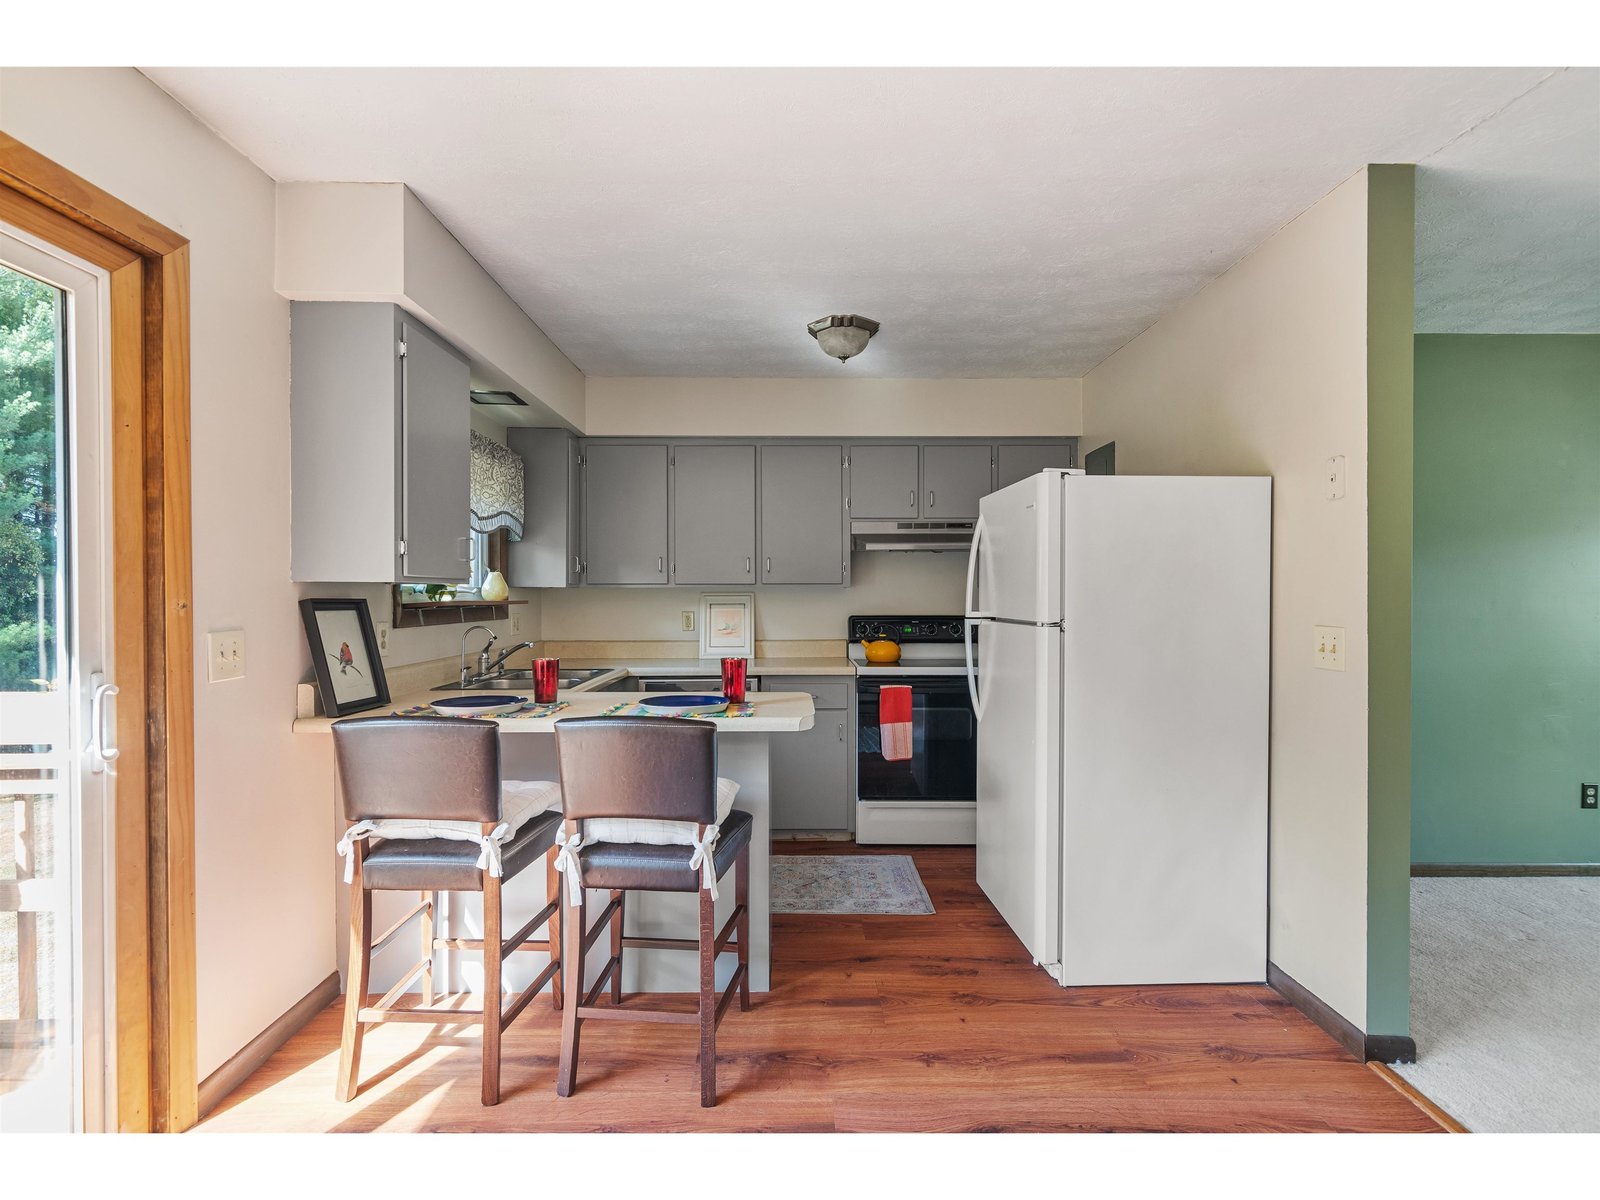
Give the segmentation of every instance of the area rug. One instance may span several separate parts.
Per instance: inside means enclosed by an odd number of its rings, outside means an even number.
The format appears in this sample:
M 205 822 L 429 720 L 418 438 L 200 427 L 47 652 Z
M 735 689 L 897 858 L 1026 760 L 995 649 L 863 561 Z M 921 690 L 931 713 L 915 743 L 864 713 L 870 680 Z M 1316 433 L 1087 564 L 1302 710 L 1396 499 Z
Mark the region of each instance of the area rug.
M 775 913 L 929 915 L 935 911 L 912 858 L 904 855 L 832 855 L 778 856 L 771 858 L 771 911 Z
M 1474 1132 L 1600 1132 L 1600 904 L 1600 878 L 1567 877 L 1464 878 L 1428 877 L 1412 880 L 1412 1026 L 1420 1061 L 1393 1069 Z

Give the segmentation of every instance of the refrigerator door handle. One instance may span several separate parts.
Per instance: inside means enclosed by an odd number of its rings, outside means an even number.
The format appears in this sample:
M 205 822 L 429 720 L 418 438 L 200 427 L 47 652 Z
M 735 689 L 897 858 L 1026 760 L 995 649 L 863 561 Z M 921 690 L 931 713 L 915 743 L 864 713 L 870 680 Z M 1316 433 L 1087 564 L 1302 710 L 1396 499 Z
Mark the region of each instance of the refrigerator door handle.
M 978 622 L 978 618 L 968 617 L 964 622 L 963 641 L 968 692 L 973 706 L 975 719 L 981 724 L 983 713 L 983 705 L 977 685 L 977 678 L 973 650 L 973 634 Z
M 970 546 L 964 598 L 964 611 L 967 618 L 984 617 L 990 615 L 976 611 L 976 593 L 977 571 L 981 543 L 986 529 L 986 523 L 981 514 L 974 526 L 972 542 Z

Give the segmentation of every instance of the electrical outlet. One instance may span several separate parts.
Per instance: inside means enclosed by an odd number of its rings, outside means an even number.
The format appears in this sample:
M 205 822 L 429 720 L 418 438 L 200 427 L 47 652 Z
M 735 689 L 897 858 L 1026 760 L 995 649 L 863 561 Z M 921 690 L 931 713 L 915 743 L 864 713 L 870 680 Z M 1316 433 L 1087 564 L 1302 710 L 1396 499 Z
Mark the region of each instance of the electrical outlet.
M 521 617 L 520 613 L 516 611 L 512 611 L 510 617 L 510 627 L 512 633 L 517 633 L 521 631 Z
M 1600 808 L 1600 784 L 1592 783 L 1581 783 L 1580 788 L 1580 809 L 1593 809 Z
M 1344 650 L 1346 633 L 1344 627 L 1314 626 L 1315 656 L 1315 665 L 1318 669 L 1343 672 L 1345 668 Z
M 208 633 L 208 678 L 211 683 L 243 678 L 245 674 L 245 635 L 243 629 Z
M 387 657 L 390 649 L 389 640 L 392 626 L 387 622 L 376 622 L 375 627 L 376 638 L 380 656 Z
M 695 631 L 696 625 L 696 615 L 694 610 L 681 610 L 680 617 L 682 631 L 689 632 Z

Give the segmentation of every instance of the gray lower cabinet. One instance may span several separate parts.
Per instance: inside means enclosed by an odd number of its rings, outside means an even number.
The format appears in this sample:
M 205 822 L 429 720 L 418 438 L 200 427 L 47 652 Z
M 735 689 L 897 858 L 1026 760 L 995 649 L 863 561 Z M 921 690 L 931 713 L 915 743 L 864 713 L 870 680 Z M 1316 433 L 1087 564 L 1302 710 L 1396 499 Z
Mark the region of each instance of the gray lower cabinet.
M 823 708 L 825 704 L 841 703 L 848 694 L 851 680 L 836 681 L 809 677 L 777 678 L 764 676 L 762 686 L 765 691 L 811 691 L 818 705 L 813 728 L 799 733 L 770 736 L 770 770 L 771 822 L 773 829 L 839 831 L 848 829 L 851 814 L 849 713 L 846 703 L 836 708 Z
M 460 582 L 469 575 L 470 385 L 467 359 L 411 315 L 390 304 L 295 301 L 291 306 L 292 578 L 298 581 L 383 582 Z
M 672 449 L 673 541 L 671 578 L 673 583 L 707 585 L 750 584 L 756 582 L 756 449 L 754 445 L 684 444 Z
M 522 457 L 524 468 L 525 514 L 523 538 L 508 542 L 505 577 L 509 585 L 520 587 L 574 587 L 582 582 L 581 474 L 577 439 L 569 432 L 554 428 L 510 427 L 507 432 L 507 444 Z
M 760 448 L 760 582 L 778 584 L 842 584 L 845 580 L 844 450 L 842 445 L 765 445 Z
M 589 442 L 585 450 L 583 502 L 585 583 L 593 585 L 666 584 L 669 522 L 669 454 L 666 444 L 619 444 Z
M 1049 444 L 1002 444 L 998 446 L 995 491 L 1046 469 L 1075 467 L 1073 446 L 1069 443 Z
M 852 519 L 915 519 L 919 512 L 919 493 L 920 447 L 915 444 L 898 445 L 860 444 L 849 447 L 850 469 L 850 514 Z
M 921 515 L 924 520 L 975 520 L 979 514 L 979 501 L 992 490 L 994 448 L 989 444 L 964 445 L 931 444 L 922 446 Z

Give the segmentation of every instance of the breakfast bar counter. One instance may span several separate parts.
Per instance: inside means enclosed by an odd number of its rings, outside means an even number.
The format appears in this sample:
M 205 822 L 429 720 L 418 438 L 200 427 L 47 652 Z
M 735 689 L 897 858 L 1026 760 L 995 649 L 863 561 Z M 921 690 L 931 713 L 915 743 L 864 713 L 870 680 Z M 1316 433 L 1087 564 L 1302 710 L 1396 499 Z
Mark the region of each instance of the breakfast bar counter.
M 752 692 L 748 694 L 749 715 L 716 717 L 718 774 L 740 784 L 734 807 L 749 812 L 755 821 L 750 850 L 750 975 L 752 990 L 767 991 L 770 985 L 770 834 L 769 739 L 809 730 L 815 721 L 812 699 L 807 693 Z M 565 706 L 551 716 L 492 716 L 501 729 L 502 777 L 526 780 L 558 780 L 554 728 L 561 720 L 598 715 L 648 698 L 645 693 L 574 691 L 557 693 Z M 695 894 L 639 893 L 630 897 L 626 911 L 629 936 L 692 937 L 699 917 Z M 633 950 L 625 958 L 624 986 L 628 991 L 691 992 L 698 990 L 696 956 L 682 952 Z M 507 881 L 503 894 L 504 928 L 517 929 L 545 904 L 546 875 L 543 869 L 529 869 Z M 481 931 L 481 901 L 476 894 L 442 895 L 443 937 L 476 937 Z M 415 960 L 409 938 L 401 935 L 373 957 L 372 986 L 386 991 Z M 442 981 L 453 990 L 479 990 L 481 977 L 477 953 L 442 951 Z M 549 958 L 532 947 L 505 960 L 504 984 L 512 993 L 521 990 L 538 974 Z M 379 893 L 374 896 L 374 927 L 386 928 L 415 902 L 409 893 Z M 334 807 L 329 839 L 330 871 L 343 872 L 332 846 L 345 829 L 330 738 L 327 749 L 329 774 L 334 777 Z M 441 693 L 425 691 L 394 697 L 390 705 L 344 719 L 400 713 L 432 703 Z M 311 716 L 294 721 L 295 733 L 327 736 L 335 719 Z M 599 938 L 592 952 L 585 978 L 596 979 L 609 951 L 607 938 Z M 719 927 L 733 909 L 732 877 L 726 877 L 716 908 Z M 735 966 L 731 953 L 718 959 L 718 988 L 726 986 Z M 345 927 L 348 902 L 347 887 L 339 884 L 340 929 Z M 604 908 L 602 894 L 590 895 L 590 912 Z

